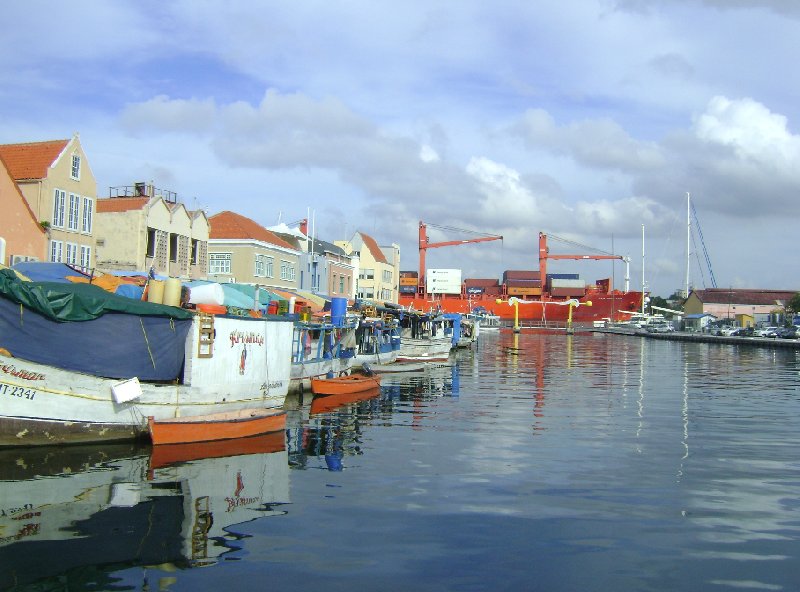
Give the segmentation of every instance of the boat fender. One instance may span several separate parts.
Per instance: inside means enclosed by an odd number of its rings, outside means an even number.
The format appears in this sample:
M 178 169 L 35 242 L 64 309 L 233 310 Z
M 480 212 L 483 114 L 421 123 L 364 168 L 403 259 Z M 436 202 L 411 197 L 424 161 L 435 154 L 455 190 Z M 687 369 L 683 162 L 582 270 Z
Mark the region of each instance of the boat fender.
M 372 376 L 375 374 L 374 373 L 368 363 L 364 362 L 362 365 L 362 371 L 364 375 L 368 376 Z

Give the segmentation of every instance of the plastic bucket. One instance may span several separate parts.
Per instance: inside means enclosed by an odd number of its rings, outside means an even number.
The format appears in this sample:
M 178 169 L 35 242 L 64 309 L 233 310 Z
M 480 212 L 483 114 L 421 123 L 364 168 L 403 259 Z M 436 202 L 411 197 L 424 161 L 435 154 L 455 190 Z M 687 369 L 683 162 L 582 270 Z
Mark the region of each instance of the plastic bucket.
M 335 326 L 342 326 L 346 315 L 348 302 L 346 298 L 334 297 L 331 301 L 331 323 Z
M 153 280 L 151 279 L 148 284 L 147 301 L 153 303 L 163 303 L 164 294 L 165 286 L 163 281 L 159 280 Z
M 271 315 L 273 315 L 278 314 L 279 308 L 279 302 L 276 300 L 274 300 L 269 302 L 267 309 L 267 313 Z
M 168 278 L 165 283 L 163 294 L 163 304 L 177 307 L 180 306 L 180 301 L 182 285 L 181 281 L 177 278 Z

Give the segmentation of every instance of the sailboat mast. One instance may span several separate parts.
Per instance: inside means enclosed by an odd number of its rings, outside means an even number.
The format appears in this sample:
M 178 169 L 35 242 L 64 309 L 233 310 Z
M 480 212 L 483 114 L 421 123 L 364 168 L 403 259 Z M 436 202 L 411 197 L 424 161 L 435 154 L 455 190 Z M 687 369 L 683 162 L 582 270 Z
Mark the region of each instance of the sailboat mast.
M 690 253 L 691 231 L 691 216 L 690 193 L 687 191 L 687 244 L 686 251 L 687 255 L 686 272 L 685 294 L 687 298 L 689 296 L 690 284 Z
M 644 313 L 645 311 L 645 295 L 646 291 L 645 276 L 645 254 L 644 231 L 644 224 L 642 224 L 642 295 L 641 312 Z

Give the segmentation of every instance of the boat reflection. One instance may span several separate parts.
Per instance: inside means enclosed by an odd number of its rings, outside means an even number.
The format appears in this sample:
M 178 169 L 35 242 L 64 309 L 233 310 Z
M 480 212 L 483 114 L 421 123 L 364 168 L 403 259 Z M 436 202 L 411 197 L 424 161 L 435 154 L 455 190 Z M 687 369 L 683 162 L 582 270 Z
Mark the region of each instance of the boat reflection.
M 41 447 L 0 451 L 0 554 L 4 567 L 0 572 L 0 589 L 57 582 L 60 589 L 115 589 L 113 572 L 134 567 L 165 566 L 171 571 L 215 564 L 221 556 L 238 549 L 235 525 L 262 517 L 286 514 L 281 504 L 289 503 L 288 462 L 284 432 L 264 436 L 220 442 L 201 447 L 178 445 L 151 447 L 124 444 L 87 447 Z

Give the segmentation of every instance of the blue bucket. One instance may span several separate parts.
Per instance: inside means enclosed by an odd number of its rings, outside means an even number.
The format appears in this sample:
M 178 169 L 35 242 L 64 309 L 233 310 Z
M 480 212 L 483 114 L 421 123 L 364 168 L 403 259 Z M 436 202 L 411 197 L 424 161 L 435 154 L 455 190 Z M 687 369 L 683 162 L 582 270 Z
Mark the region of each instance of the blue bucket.
M 331 323 L 335 326 L 343 326 L 347 310 L 347 304 L 348 302 L 346 298 L 334 297 L 331 301 Z

